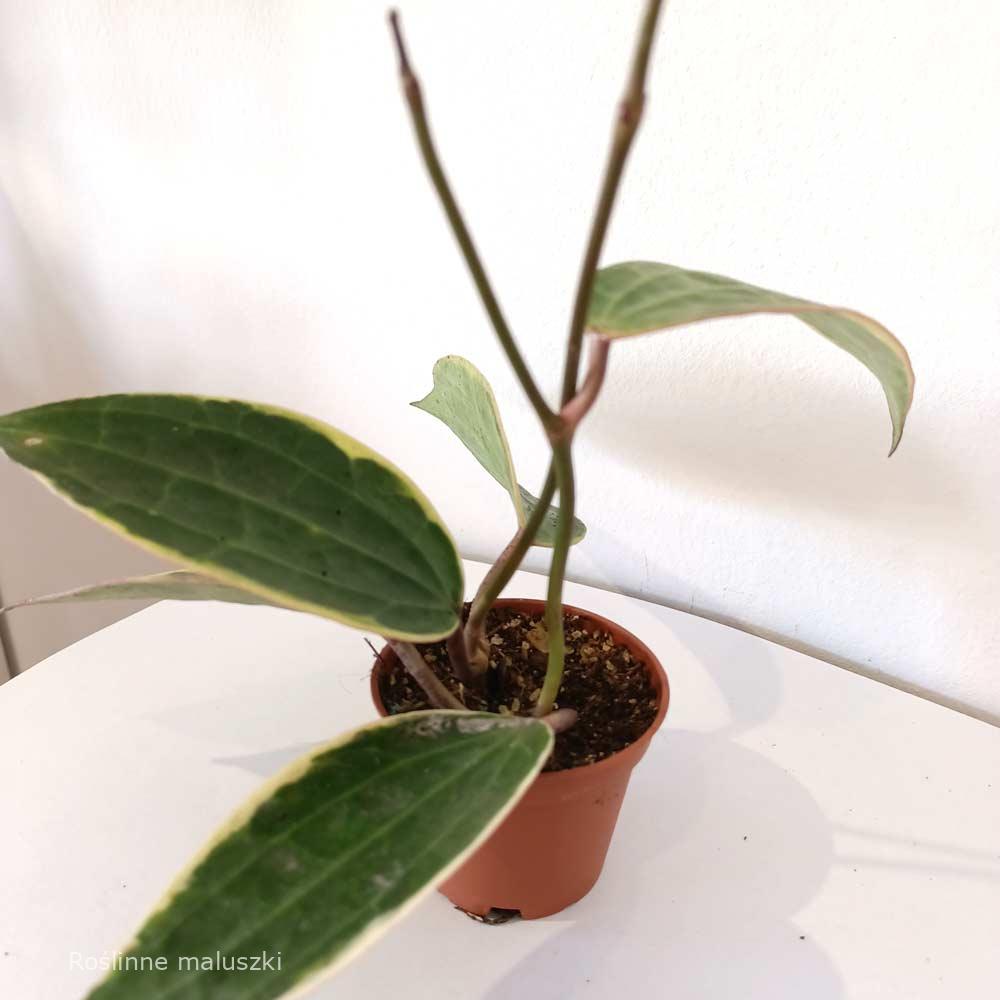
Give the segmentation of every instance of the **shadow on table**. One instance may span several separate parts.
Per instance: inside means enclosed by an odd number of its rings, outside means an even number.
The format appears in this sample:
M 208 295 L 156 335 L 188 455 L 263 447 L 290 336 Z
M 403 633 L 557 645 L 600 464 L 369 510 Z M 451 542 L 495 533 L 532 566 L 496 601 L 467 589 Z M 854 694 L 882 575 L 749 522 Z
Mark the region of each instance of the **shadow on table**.
M 322 744 L 315 743 L 298 743 L 258 753 L 213 758 L 211 763 L 237 768 L 268 780 L 291 763 Z
M 548 920 L 568 925 L 508 971 L 482 995 L 490 1000 L 523 997 L 529 983 L 533 999 L 609 995 L 597 991 L 620 983 L 624 992 L 655 975 L 658 995 L 706 998 L 747 998 L 831 1000 L 844 996 L 843 983 L 827 955 L 795 925 L 793 917 L 816 894 L 832 864 L 832 834 L 826 819 L 800 782 L 761 755 L 735 744 L 725 735 L 666 729 L 635 773 L 603 877 L 586 901 Z
M 765 643 L 732 642 L 737 633 L 723 628 L 706 630 L 701 620 L 687 620 L 653 605 L 648 612 L 665 623 L 709 675 L 728 709 L 729 721 L 712 733 L 672 727 L 671 716 L 634 774 L 602 879 L 586 900 L 549 921 L 568 925 L 511 968 L 482 995 L 490 1000 L 522 997 L 528 983 L 535 999 L 601 995 L 613 986 L 626 992 L 655 975 L 658 994 L 682 997 L 834 1000 L 844 995 L 843 982 L 828 956 L 793 921 L 819 890 L 833 863 L 833 834 L 828 820 L 808 791 L 793 775 L 760 754 L 733 741 L 738 732 L 766 723 L 780 703 L 782 680 Z

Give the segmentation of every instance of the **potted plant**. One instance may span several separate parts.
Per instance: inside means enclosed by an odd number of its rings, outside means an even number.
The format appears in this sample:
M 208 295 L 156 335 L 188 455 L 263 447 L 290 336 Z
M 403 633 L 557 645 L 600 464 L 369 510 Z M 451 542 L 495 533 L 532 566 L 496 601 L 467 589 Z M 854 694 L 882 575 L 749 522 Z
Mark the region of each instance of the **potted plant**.
M 573 439 L 601 391 L 613 342 L 717 317 L 762 313 L 790 314 L 864 364 L 882 384 L 889 406 L 896 449 L 911 400 L 914 380 L 905 349 L 882 325 L 854 310 L 824 306 L 715 275 L 647 261 L 597 267 L 620 179 L 643 110 L 645 77 L 661 1 L 647 1 L 573 302 L 559 402 L 553 406 L 542 394 L 510 331 L 441 166 L 395 13 L 390 16 L 405 96 L 425 164 L 493 327 L 551 446 L 551 466 L 538 498 L 519 486 L 493 395 L 484 377 L 462 357 L 437 361 L 432 392 L 415 405 L 445 422 L 510 494 L 519 527 L 467 605 L 456 546 L 429 501 L 403 473 L 359 442 L 316 420 L 273 407 L 234 400 L 176 395 L 117 395 L 56 402 L 0 417 L 0 446 L 89 515 L 185 568 L 36 599 L 42 601 L 143 597 L 270 604 L 316 614 L 386 637 L 373 671 L 372 697 L 383 718 L 312 752 L 280 773 L 234 816 L 172 887 L 90 997 L 278 997 L 338 968 L 438 884 L 464 908 L 481 916 L 496 908 L 538 917 L 567 905 L 589 889 L 599 872 L 630 772 L 663 719 L 668 703 L 667 679 L 653 652 L 613 623 L 561 603 L 569 549 L 585 532 L 575 515 Z M 552 548 L 546 602 L 498 599 L 531 545 Z M 584 336 L 590 331 L 589 361 L 580 375 Z

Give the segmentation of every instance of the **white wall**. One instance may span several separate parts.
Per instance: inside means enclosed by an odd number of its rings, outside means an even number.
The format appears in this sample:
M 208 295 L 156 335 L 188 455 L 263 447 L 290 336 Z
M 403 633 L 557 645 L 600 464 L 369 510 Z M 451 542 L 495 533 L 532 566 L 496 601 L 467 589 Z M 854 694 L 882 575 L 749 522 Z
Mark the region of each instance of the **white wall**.
M 910 347 L 919 385 L 903 447 L 887 462 L 888 420 L 876 383 L 850 359 L 790 320 L 723 322 L 616 346 L 609 387 L 580 441 L 581 512 L 591 532 L 572 560 L 573 576 L 753 626 L 1000 718 L 997 425 L 1000 421 L 1000 197 L 996 181 L 999 6 L 989 0 L 843 0 L 674 0 L 655 55 L 648 111 L 604 259 L 651 258 L 705 268 L 802 295 L 856 306 L 884 320 Z M 233 394 L 283 403 L 324 417 L 401 463 L 427 490 L 471 556 L 495 553 L 513 527 L 503 496 L 440 425 L 405 405 L 428 389 L 432 362 L 443 353 L 464 353 L 493 378 L 526 484 L 539 485 L 546 449 L 493 341 L 413 149 L 379 3 L 340 0 L 71 2 L 0 3 L 0 178 L 4 193 L 0 382 L 5 406 L 110 390 L 177 390 Z M 445 158 L 515 328 L 543 383 L 552 390 L 571 289 L 640 2 L 408 0 L 403 13 Z M 37 584 L 79 582 L 115 569 L 123 549 L 86 534 L 89 557 L 61 570 L 39 489 L 22 484 L 5 514 L 2 586 L 12 598 L 30 550 Z

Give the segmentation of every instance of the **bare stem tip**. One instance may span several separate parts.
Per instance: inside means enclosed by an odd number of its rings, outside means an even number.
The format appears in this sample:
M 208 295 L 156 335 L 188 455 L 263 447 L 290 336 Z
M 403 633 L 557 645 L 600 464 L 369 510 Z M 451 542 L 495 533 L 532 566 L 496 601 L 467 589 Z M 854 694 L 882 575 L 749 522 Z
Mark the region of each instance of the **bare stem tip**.
M 401 22 L 398 10 L 395 8 L 391 8 L 388 13 L 388 20 L 392 33 L 399 60 L 399 66 L 401 74 L 406 75 L 412 75 L 402 31 Z

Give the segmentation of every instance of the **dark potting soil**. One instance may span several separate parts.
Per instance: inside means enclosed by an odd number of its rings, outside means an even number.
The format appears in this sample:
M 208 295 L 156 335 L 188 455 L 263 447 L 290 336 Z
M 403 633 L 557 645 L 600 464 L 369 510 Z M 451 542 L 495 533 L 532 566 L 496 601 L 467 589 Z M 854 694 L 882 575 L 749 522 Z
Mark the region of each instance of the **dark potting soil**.
M 635 742 L 648 728 L 657 714 L 657 694 L 649 679 L 646 666 L 605 632 L 588 633 L 583 617 L 565 613 L 566 661 L 557 707 L 575 708 L 579 717 L 574 726 L 557 736 L 553 753 L 543 770 L 554 771 L 590 764 L 603 759 Z M 417 646 L 438 677 L 470 710 L 498 712 L 502 714 L 531 715 L 543 684 L 547 660 L 547 637 L 542 618 L 507 608 L 492 609 L 486 621 L 490 648 L 490 663 L 483 692 L 469 691 L 452 675 L 444 641 Z M 381 677 L 380 692 L 386 709 L 390 715 L 430 708 L 423 691 L 397 661 L 392 671 Z

